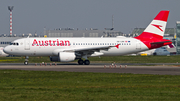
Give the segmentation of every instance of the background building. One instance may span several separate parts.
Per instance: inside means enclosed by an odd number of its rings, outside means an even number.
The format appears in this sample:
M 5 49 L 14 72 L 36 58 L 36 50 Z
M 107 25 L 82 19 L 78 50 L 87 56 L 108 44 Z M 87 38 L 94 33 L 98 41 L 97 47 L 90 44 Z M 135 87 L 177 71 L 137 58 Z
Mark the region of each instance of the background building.
M 180 21 L 177 21 L 176 24 L 176 50 L 177 52 L 175 53 L 180 54 Z
M 176 32 L 176 28 L 166 28 L 165 31 L 164 37 L 167 37 L 174 38 L 174 36 Z M 145 29 L 146 28 L 134 28 L 134 29 L 131 34 L 133 36 L 137 36 L 141 34 Z
M 8 45 L 14 40 L 22 38 L 23 37 L 0 37 L 0 47 L 4 47 Z
M 51 30 L 44 30 L 44 35 L 48 37 L 102 37 L 100 36 L 107 37 L 111 37 L 122 36 L 123 34 L 123 33 L 119 31 L 109 30 L 102 30 L 94 29 L 90 28 L 90 30 L 84 29 L 86 30 L 78 30 L 77 28 L 77 30 L 70 28 L 57 28 L 59 29 Z

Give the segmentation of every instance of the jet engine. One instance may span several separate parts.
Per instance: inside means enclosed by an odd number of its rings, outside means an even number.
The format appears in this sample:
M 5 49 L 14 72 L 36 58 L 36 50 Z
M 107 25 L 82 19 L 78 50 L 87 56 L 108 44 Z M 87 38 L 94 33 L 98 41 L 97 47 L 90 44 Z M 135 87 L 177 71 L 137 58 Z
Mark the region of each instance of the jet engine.
M 73 52 L 60 52 L 59 51 L 58 56 L 54 56 L 50 57 L 50 60 L 56 62 L 67 62 L 74 61 L 76 57 L 75 53 Z

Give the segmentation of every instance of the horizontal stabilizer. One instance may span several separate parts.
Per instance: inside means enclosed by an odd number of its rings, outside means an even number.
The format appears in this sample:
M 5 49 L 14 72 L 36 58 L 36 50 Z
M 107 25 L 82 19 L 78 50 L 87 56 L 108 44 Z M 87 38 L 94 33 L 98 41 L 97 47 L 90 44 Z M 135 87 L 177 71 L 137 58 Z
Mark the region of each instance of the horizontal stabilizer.
M 163 41 L 161 42 L 153 42 L 150 44 L 159 44 L 171 42 L 173 41 Z

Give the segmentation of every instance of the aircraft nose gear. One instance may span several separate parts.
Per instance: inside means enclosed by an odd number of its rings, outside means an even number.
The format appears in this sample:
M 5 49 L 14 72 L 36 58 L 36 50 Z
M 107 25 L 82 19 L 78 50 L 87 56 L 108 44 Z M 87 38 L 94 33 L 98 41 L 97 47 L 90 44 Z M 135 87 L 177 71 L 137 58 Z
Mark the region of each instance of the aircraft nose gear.
M 30 57 L 26 56 L 25 59 L 24 65 L 28 65 L 28 58 Z
M 26 61 L 25 60 L 24 65 L 28 65 L 28 61 Z

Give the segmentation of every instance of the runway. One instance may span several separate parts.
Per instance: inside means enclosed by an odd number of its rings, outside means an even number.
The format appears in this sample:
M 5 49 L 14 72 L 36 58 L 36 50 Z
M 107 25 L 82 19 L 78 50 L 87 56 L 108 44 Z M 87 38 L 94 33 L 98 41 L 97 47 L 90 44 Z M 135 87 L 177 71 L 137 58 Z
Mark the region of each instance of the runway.
M 25 70 L 42 71 L 60 71 L 77 72 L 87 72 L 104 73 L 124 73 L 141 74 L 148 74 L 165 75 L 180 75 L 180 66 L 168 66 L 164 65 L 160 66 L 135 66 L 129 65 L 131 66 L 121 65 L 117 65 L 112 67 L 112 66 L 99 64 L 100 65 L 82 65 L 64 64 L 58 65 L 60 64 L 54 65 L 41 65 L 41 66 L 37 64 L 36 66 L 33 64 L 28 65 L 18 64 L 5 64 L 7 65 L 0 64 L 0 70 L 4 69 L 8 69 Z

